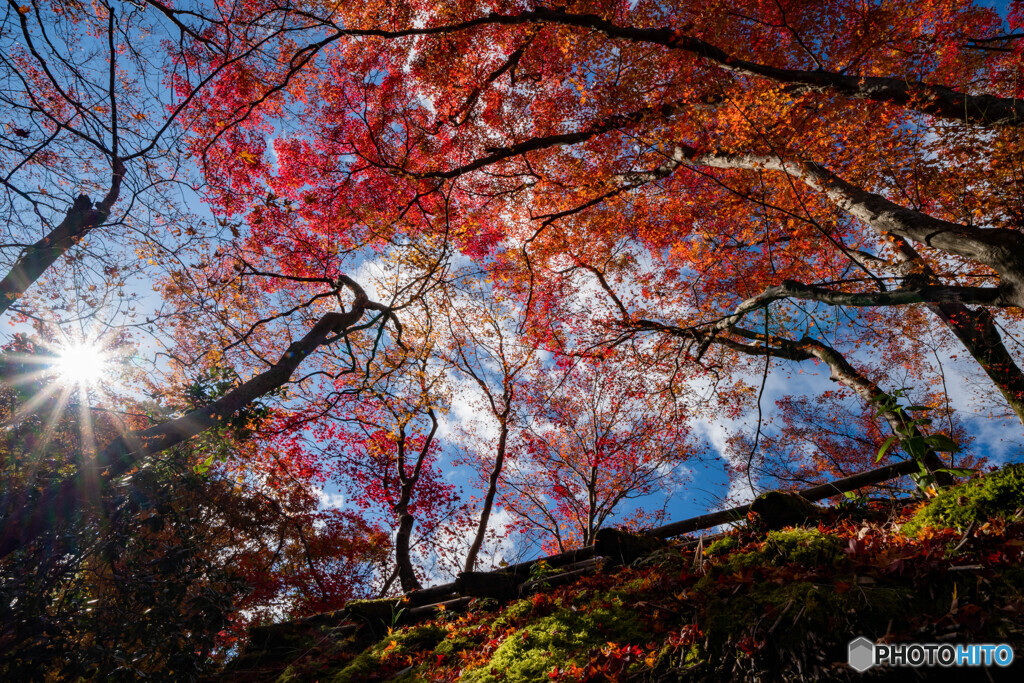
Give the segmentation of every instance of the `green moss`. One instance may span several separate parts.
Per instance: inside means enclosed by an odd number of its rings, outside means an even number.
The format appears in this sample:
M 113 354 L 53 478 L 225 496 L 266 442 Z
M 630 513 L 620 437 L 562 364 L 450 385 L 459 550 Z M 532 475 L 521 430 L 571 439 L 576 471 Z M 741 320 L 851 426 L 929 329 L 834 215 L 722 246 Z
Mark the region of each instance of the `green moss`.
M 726 554 L 734 550 L 739 547 L 739 541 L 733 536 L 728 536 L 717 540 L 710 544 L 705 552 L 709 557 L 714 557 Z
M 684 556 L 680 549 L 675 547 L 663 547 L 634 561 L 630 566 L 634 568 L 645 568 L 658 567 L 666 569 L 680 569 L 692 563 L 692 557 Z
M 534 606 L 532 600 L 527 598 L 509 604 L 499 615 L 492 625 L 495 630 L 501 630 L 511 625 L 518 620 L 530 614 L 533 610 Z
M 348 665 L 335 675 L 332 681 L 335 683 L 345 683 L 351 681 L 357 681 L 366 679 L 372 673 L 380 668 L 380 659 L 371 655 L 370 651 L 364 651 L 352 660 Z
M 311 632 L 311 636 L 303 645 L 301 649 L 291 652 L 286 660 L 294 663 L 285 668 L 276 680 L 276 683 L 294 683 L 309 680 L 311 670 L 321 671 L 336 668 L 351 660 L 353 652 L 362 649 L 363 644 L 354 633 L 341 637 L 330 626 L 321 626 Z M 255 660 L 250 664 L 257 669 L 267 666 L 266 652 L 252 653 Z
M 666 547 L 666 541 L 644 533 L 633 533 L 622 529 L 604 528 L 598 531 L 595 538 L 595 546 L 597 555 L 607 558 L 613 562 L 627 565 L 638 559 L 649 555 L 658 550 Z
M 632 578 L 623 577 L 619 584 L 609 591 L 606 595 L 613 597 L 636 599 L 641 595 L 648 594 L 657 590 L 660 582 L 660 573 L 655 569 L 640 570 L 640 573 Z
M 669 676 L 673 671 L 677 673 L 699 664 L 705 659 L 706 654 L 700 644 L 695 643 L 687 648 L 678 648 L 670 642 L 666 642 L 657 653 L 652 669 L 663 674 L 658 680 L 670 680 Z
M 403 601 L 401 597 L 392 597 L 372 600 L 356 600 L 348 602 L 345 606 L 345 610 L 353 615 L 378 619 L 388 621 L 403 608 Z
M 432 649 L 446 636 L 446 631 L 434 625 L 424 625 L 399 630 L 384 638 L 363 651 L 334 676 L 333 683 L 347 683 L 365 680 L 380 670 L 385 657 L 393 655 L 405 655 Z
M 486 597 L 484 598 L 480 598 L 475 604 L 474 611 L 479 612 L 494 611 L 500 608 L 501 602 L 494 598 Z
M 713 648 L 720 647 L 730 641 L 736 640 L 753 626 L 763 620 L 765 614 L 782 614 L 792 602 L 801 606 L 807 605 L 809 623 L 820 613 L 834 609 L 833 601 L 839 602 L 834 592 L 823 590 L 809 582 L 796 582 L 782 585 L 772 584 L 754 584 L 745 591 L 734 594 L 718 595 L 708 601 L 704 615 L 704 627 Z
M 756 567 L 781 566 L 792 563 L 810 567 L 826 564 L 832 564 L 843 557 L 841 552 L 842 544 L 837 538 L 822 533 L 816 529 L 792 529 L 790 530 L 769 532 L 763 546 L 759 549 L 748 552 L 729 555 L 712 565 L 707 575 L 698 581 L 697 587 L 703 590 L 724 574 L 739 573 Z
M 490 661 L 481 667 L 464 672 L 460 680 L 469 683 L 487 683 L 500 680 L 506 683 L 530 683 L 547 679 L 549 673 L 556 667 L 562 667 L 571 662 L 581 664 L 588 660 L 592 649 L 601 647 L 609 641 L 636 642 L 645 636 L 635 610 L 614 603 L 589 611 L 573 611 L 569 609 L 560 609 L 549 615 L 532 621 L 526 626 L 509 635 L 494 653 Z
M 770 531 L 763 551 L 769 555 L 773 564 L 780 565 L 793 563 L 809 566 L 833 563 L 840 555 L 841 543 L 837 538 L 824 534 L 816 529 L 794 529 L 785 531 Z
M 302 680 L 299 672 L 292 666 L 287 666 L 276 680 L 276 683 L 295 683 L 298 681 Z
M 927 527 L 964 529 L 973 522 L 983 523 L 994 517 L 1007 518 L 1024 505 L 1024 464 L 1013 464 L 984 476 L 973 479 L 941 493 L 904 525 L 902 531 L 909 536 L 914 536 Z
M 452 655 L 464 650 L 474 650 L 479 644 L 477 640 L 466 636 L 456 635 L 455 637 L 443 639 L 435 648 L 434 652 L 438 654 L 447 655 Z

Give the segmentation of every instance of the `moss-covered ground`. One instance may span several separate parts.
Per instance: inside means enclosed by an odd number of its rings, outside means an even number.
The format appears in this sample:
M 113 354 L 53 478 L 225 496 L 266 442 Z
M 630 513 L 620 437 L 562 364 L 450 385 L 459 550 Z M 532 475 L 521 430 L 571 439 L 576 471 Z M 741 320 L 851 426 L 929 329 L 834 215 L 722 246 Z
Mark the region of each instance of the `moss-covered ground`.
M 911 535 L 917 534 L 929 528 L 950 528 L 965 529 L 972 524 L 976 525 L 999 519 L 1004 520 L 1014 515 L 1019 509 L 1024 508 L 1024 463 L 1007 466 L 984 477 L 978 477 L 941 493 L 928 505 L 921 508 L 902 528 L 904 534 Z
M 970 482 L 925 504 L 872 503 L 852 510 L 823 510 L 811 526 L 768 531 L 755 520 L 696 554 L 693 548 L 663 548 L 624 567 L 608 569 L 516 601 L 479 600 L 462 613 L 438 612 L 434 618 L 375 637 L 366 632 L 335 639 L 326 626 L 291 636 L 300 640 L 271 675 L 236 665 L 231 680 L 408 681 L 703 681 L 908 679 L 908 671 L 875 669 L 866 677 L 845 665 L 847 643 L 858 635 L 887 642 L 1009 642 L 1024 661 L 1024 522 L 1017 514 L 1024 485 L 1017 467 L 1008 474 Z

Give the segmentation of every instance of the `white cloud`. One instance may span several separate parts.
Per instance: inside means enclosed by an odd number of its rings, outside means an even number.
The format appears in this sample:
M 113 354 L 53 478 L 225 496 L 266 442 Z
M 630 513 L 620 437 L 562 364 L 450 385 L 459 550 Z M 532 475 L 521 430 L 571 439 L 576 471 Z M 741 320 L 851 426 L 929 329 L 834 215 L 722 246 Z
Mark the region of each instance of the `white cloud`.
M 340 492 L 328 492 L 321 488 L 317 487 L 313 487 L 313 491 L 320 503 L 320 509 L 345 509 L 347 506 L 345 494 Z

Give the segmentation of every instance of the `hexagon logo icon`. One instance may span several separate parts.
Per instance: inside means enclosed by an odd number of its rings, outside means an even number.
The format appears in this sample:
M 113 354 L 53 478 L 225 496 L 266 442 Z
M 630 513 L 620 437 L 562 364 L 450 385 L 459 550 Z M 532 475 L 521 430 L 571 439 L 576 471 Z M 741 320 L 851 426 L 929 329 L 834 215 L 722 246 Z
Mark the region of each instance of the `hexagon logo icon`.
M 874 646 L 873 642 L 864 637 L 860 637 L 850 642 L 848 648 L 848 664 L 855 670 L 861 674 L 871 668 L 874 664 Z

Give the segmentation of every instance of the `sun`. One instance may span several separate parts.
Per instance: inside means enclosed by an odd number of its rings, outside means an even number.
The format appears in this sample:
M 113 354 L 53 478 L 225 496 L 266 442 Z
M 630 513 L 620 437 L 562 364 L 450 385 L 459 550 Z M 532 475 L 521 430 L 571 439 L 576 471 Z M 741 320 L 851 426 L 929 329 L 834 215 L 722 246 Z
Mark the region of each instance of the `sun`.
M 67 385 L 94 386 L 106 377 L 110 360 L 106 351 L 102 346 L 96 343 L 84 342 L 73 342 L 59 349 L 57 359 L 53 366 L 54 373 L 60 381 Z

